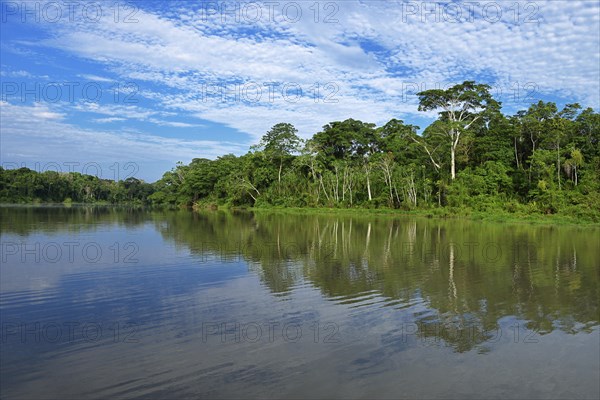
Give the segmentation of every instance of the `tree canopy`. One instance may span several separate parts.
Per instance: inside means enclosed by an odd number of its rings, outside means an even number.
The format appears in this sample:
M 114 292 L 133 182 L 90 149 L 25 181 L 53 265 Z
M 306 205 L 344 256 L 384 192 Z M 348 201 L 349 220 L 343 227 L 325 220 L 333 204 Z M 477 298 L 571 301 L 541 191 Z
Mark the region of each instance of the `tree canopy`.
M 273 126 L 249 152 L 241 156 L 225 155 L 213 160 L 197 158 L 187 165 L 179 163 L 153 185 L 134 178 L 116 182 L 75 173 L 61 174 L 51 171 L 40 173 L 26 169 L 0 169 L 0 202 L 82 202 L 133 203 L 174 206 L 223 205 L 227 206 L 338 207 L 425 209 L 445 208 L 457 211 L 493 211 L 548 214 L 559 213 L 596 221 L 600 220 L 600 114 L 591 108 L 583 108 L 578 104 L 567 104 L 561 109 L 555 103 L 540 101 L 513 115 L 503 114 L 497 101 L 490 95 L 488 86 L 469 81 L 443 90 L 430 90 L 419 93 L 421 111 L 438 111 L 438 118 L 418 135 L 418 127 L 393 119 L 379 127 L 372 123 L 351 119 L 330 122 L 306 141 L 302 140 L 293 124 L 281 122 Z

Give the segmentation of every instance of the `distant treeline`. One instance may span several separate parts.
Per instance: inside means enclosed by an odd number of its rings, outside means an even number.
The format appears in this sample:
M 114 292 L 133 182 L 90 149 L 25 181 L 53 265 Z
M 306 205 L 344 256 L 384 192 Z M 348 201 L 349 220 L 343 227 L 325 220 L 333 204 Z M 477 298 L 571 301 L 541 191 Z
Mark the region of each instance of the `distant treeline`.
M 563 214 L 600 222 L 600 114 L 577 104 L 568 104 L 560 111 L 554 103 L 541 101 L 512 116 L 503 115 L 500 104 L 489 94 L 490 86 L 468 81 L 445 90 L 429 90 L 418 94 L 422 111 L 438 111 L 439 118 L 417 135 L 418 127 L 393 119 L 382 126 L 351 119 L 329 123 L 309 140 L 300 139 L 293 125 L 286 123 L 275 124 L 244 156 L 225 155 L 214 160 L 195 159 L 188 165 L 179 164 L 152 185 L 131 177 L 119 183 L 76 174 L 38 173 L 25 169 L 0 171 L 0 202 L 61 201 L 68 199 L 84 202 L 105 201 L 110 203 L 131 202 L 160 205 L 201 207 L 205 205 L 416 209 L 444 207 L 448 209 L 531 214 Z
M 153 185 L 134 178 L 118 181 L 103 179 L 90 175 L 86 175 L 74 172 L 60 173 L 55 171 L 37 172 L 28 168 L 10 169 L 4 169 L 0 167 L 0 203 L 69 203 L 73 202 L 82 203 L 96 203 L 119 204 L 126 203 L 149 204 L 149 197 L 154 191 Z

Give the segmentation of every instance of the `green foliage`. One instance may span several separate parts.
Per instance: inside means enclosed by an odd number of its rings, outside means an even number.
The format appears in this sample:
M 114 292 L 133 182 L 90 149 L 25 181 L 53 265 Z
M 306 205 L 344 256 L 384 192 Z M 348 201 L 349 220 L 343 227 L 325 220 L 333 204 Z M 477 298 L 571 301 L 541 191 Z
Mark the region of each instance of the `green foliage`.
M 432 215 L 474 215 L 481 213 L 504 215 L 558 214 L 596 222 L 600 215 L 600 114 L 589 108 L 583 109 L 577 104 L 568 104 L 561 110 L 553 103 L 538 102 L 512 116 L 502 115 L 499 103 L 492 98 L 486 85 L 465 82 L 446 90 L 420 92 L 420 110 L 440 110 L 440 117 L 417 135 L 418 128 L 395 118 L 381 126 L 352 119 L 331 122 L 305 142 L 298 137 L 296 128 L 288 123 L 275 124 L 245 156 L 225 155 L 214 160 L 196 158 L 188 166 L 180 163 L 152 185 L 133 178 L 116 182 L 79 174 L 38 173 L 27 169 L 0 170 L 0 203 L 48 202 L 80 202 L 133 203 L 172 206 L 203 207 L 272 207 L 427 210 Z M 456 169 L 450 168 L 454 159 Z
M 560 112 L 554 103 L 539 102 L 514 116 L 504 116 L 484 85 L 467 82 L 447 90 L 422 93 L 422 109 L 442 109 L 440 118 L 418 135 L 416 127 L 394 118 L 381 127 L 351 119 L 329 123 L 312 137 L 298 153 L 301 142 L 291 124 L 279 123 L 267 132 L 252 152 L 240 157 L 229 155 L 213 161 L 196 159 L 188 166 L 180 165 L 157 182 L 151 200 L 155 203 L 199 204 L 212 203 L 230 206 L 282 207 L 387 208 L 408 210 L 421 209 L 440 209 L 440 214 L 469 215 L 476 213 L 552 214 L 561 213 L 593 221 L 599 214 L 600 167 L 598 114 L 589 108 L 579 113 L 579 105 L 568 105 Z M 463 103 L 466 117 L 451 119 L 450 104 L 455 99 Z M 451 148 L 459 171 L 454 180 L 446 167 L 451 163 Z M 446 139 L 449 129 L 461 132 L 460 141 L 453 145 Z
M 67 204 L 74 203 L 108 203 L 112 204 L 127 203 L 148 204 L 155 189 L 153 185 L 131 177 L 123 181 L 116 182 L 111 180 L 101 179 L 94 176 L 77 173 L 58 173 L 54 171 L 48 171 L 41 173 L 26 168 L 14 169 L 4 169 L 0 167 L 0 203 L 63 203 Z

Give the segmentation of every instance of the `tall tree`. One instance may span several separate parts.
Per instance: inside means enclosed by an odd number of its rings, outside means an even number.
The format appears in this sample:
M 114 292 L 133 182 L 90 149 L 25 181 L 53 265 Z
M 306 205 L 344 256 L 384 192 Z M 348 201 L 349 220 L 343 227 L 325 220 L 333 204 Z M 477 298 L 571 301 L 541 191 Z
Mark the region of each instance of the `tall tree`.
M 353 153 L 359 161 L 364 172 L 367 186 L 367 192 L 369 201 L 372 201 L 371 178 L 370 180 L 372 166 L 371 165 L 371 159 L 380 149 L 381 141 L 378 132 L 375 128 L 375 124 L 351 120 L 352 121 L 353 135 Z
M 281 187 L 281 178 L 284 161 L 292 155 L 292 153 L 299 151 L 302 141 L 297 135 L 298 131 L 291 123 L 278 123 L 271 128 L 262 138 L 258 146 L 254 146 L 255 149 L 262 150 L 267 158 L 273 161 L 278 162 L 279 166 L 278 173 L 278 186 Z
M 440 110 L 440 120 L 446 122 L 445 135 L 450 142 L 451 160 L 451 178 L 455 179 L 456 175 L 455 158 L 456 154 L 456 150 L 460 142 L 461 135 L 471 127 L 476 121 L 480 120 L 486 111 L 499 109 L 499 103 L 494 100 L 489 92 L 491 86 L 484 84 L 477 84 L 472 81 L 465 81 L 446 90 L 438 89 L 428 90 L 418 93 L 419 99 L 419 110 L 423 111 Z

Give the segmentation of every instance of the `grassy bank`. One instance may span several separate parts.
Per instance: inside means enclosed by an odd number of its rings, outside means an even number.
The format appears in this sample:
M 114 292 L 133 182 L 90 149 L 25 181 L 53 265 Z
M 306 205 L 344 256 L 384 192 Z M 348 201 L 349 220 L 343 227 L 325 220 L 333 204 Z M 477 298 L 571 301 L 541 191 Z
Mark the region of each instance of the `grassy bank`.
M 308 208 L 286 207 L 260 207 L 246 209 L 256 212 L 295 213 L 293 214 L 314 213 L 333 215 L 372 216 L 387 216 L 391 217 L 406 216 L 426 218 L 447 219 L 462 219 L 476 221 L 481 221 L 503 223 L 521 223 L 545 225 L 579 225 L 600 226 L 600 222 L 592 220 L 579 218 L 572 216 L 556 214 L 545 215 L 543 214 L 519 214 L 506 212 L 501 210 L 494 212 L 471 211 L 467 209 L 443 208 L 421 209 L 406 211 L 408 210 L 388 209 L 383 208 L 377 209 L 347 208 L 346 209 L 336 208 Z
M 213 203 L 200 203 L 191 208 L 196 211 L 209 211 L 224 210 L 231 211 L 240 210 L 261 213 L 315 214 L 336 215 L 344 215 L 362 217 L 382 216 L 387 217 L 412 217 L 442 219 L 456 219 L 502 223 L 523 223 L 535 225 L 571 225 L 600 226 L 600 221 L 592 219 L 560 214 L 537 214 L 513 213 L 502 210 L 486 211 L 473 211 L 467 208 L 460 208 L 446 207 L 426 209 L 405 210 L 385 208 L 340 208 L 284 207 L 269 206 L 253 207 L 232 207 L 225 205 L 217 205 Z M 30 203 L 0 203 L 0 207 L 118 207 L 125 207 L 163 209 L 180 209 L 186 207 L 169 207 L 161 205 L 144 205 L 134 202 L 113 204 L 105 202 L 85 203 L 66 202 L 62 203 L 47 203 L 34 202 Z

